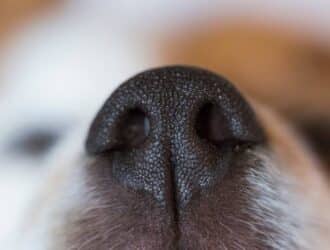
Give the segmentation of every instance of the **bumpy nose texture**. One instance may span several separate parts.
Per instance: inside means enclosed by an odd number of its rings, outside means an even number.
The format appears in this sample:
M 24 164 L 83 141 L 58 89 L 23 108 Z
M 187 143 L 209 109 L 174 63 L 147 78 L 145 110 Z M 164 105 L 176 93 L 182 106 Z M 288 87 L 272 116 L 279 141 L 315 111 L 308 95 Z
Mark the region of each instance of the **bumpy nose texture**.
M 208 71 L 196 68 L 179 66 L 174 66 L 155 69 L 141 73 L 122 84 L 105 103 L 97 115 L 90 129 L 87 141 L 87 151 L 92 155 L 102 155 L 110 158 L 109 165 L 114 176 L 123 186 L 152 194 L 162 206 L 173 205 L 178 208 L 184 207 L 196 193 L 199 193 L 224 178 L 232 160 L 234 148 L 238 145 L 263 143 L 264 139 L 263 132 L 256 120 L 255 115 L 248 104 L 231 84 L 223 78 Z

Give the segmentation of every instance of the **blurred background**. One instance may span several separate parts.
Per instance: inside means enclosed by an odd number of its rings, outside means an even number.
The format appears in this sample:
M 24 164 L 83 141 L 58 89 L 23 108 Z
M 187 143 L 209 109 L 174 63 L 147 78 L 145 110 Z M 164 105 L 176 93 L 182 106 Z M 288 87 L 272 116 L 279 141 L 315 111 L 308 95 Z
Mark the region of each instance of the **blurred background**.
M 238 0 L 233 1 L 221 0 L 179 2 L 175 1 L 146 1 L 142 3 L 126 0 L 120 2 L 100 0 L 93 1 L 83 0 L 0 0 L 0 62 L 6 63 L 19 53 L 34 52 L 38 55 L 43 42 L 53 43 L 55 39 L 41 41 L 40 36 L 56 35 L 63 28 L 63 35 L 72 36 L 70 26 L 78 33 L 84 25 L 92 36 L 104 32 L 116 37 L 117 46 L 112 44 L 110 49 L 123 46 L 117 39 L 123 37 L 137 48 L 141 47 L 149 54 L 157 58 L 151 65 L 183 63 L 201 66 L 217 71 L 236 83 L 240 89 L 276 109 L 291 120 L 303 130 L 307 130 L 309 136 L 316 136 L 319 144 L 326 144 L 325 135 L 316 135 L 321 131 L 327 130 L 330 118 L 328 110 L 330 95 L 329 83 L 330 79 L 330 32 L 328 26 L 330 19 L 330 3 L 326 1 L 278 1 L 270 3 L 256 0 L 247 2 Z M 93 41 L 78 35 L 82 44 L 93 46 Z M 8 51 L 25 50 L 21 52 L 13 53 L 6 57 L 2 56 Z M 27 48 L 22 49 L 25 42 Z M 16 85 L 12 82 L 7 84 Z M 49 31 L 39 31 L 45 29 Z
M 201 66 L 215 71 L 234 82 L 242 92 L 267 105 L 288 119 L 297 129 L 322 161 L 327 172 L 330 165 L 330 28 L 330 1 L 289 0 L 271 1 L 216 0 L 202 1 L 195 0 L 185 1 L 163 0 L 146 1 L 76 0 L 0 0 L 0 110 L 2 115 L 0 121 L 0 194 L 3 199 L 0 214 L 0 245 L 12 231 L 23 216 L 22 212 L 28 205 L 42 180 L 48 154 L 65 135 L 90 118 L 116 85 L 140 70 L 165 64 L 185 64 Z

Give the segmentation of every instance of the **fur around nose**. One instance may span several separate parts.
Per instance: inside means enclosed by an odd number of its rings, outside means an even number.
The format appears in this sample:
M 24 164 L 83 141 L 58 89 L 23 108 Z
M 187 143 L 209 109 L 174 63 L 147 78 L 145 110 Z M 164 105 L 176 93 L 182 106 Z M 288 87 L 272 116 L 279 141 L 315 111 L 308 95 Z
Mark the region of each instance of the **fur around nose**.
M 169 205 L 179 208 L 186 206 L 195 194 L 203 194 L 208 188 L 216 183 L 221 183 L 231 165 L 237 146 L 261 143 L 264 139 L 263 132 L 256 120 L 253 110 L 230 82 L 220 76 L 200 68 L 180 66 L 158 68 L 143 72 L 126 81 L 114 92 L 101 108 L 91 126 L 88 136 L 86 146 L 88 153 L 92 156 L 102 155 L 109 158 L 109 167 L 116 180 L 127 188 L 148 193 L 156 199 L 158 203 L 165 206 Z

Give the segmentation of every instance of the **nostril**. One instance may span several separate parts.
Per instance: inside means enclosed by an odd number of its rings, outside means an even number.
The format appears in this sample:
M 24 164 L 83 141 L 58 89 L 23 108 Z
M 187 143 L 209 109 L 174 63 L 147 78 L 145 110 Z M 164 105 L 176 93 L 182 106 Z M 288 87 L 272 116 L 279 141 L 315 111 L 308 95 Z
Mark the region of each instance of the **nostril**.
M 197 113 L 195 120 L 195 130 L 199 138 L 216 146 L 233 145 L 240 145 L 244 144 L 248 145 L 257 143 L 262 141 L 262 134 L 260 129 L 257 123 L 252 115 L 247 116 L 244 120 L 233 122 L 232 117 L 227 118 L 225 109 L 217 103 L 209 102 L 205 102 L 200 108 Z M 245 127 L 240 130 L 236 128 L 241 126 Z M 247 111 L 244 113 L 248 113 Z M 240 131 L 244 131 L 243 133 Z
M 148 136 L 150 131 L 150 122 L 148 117 L 145 112 L 138 108 L 133 108 L 135 109 L 130 109 L 125 112 L 119 120 L 120 120 L 117 125 L 118 129 L 117 128 L 118 133 L 117 137 L 118 143 L 116 146 L 117 149 L 128 149 L 136 147 L 144 143 Z
M 197 114 L 196 119 L 195 127 L 197 135 L 201 138 L 210 142 L 217 145 L 222 142 L 230 138 L 231 136 L 230 130 L 227 125 L 226 119 L 219 105 L 209 102 L 202 105 Z
M 143 145 L 150 133 L 150 120 L 146 112 L 141 108 L 132 106 L 132 108 L 128 107 L 119 109 L 115 106 L 116 101 L 109 106 L 113 109 L 109 109 L 105 106 L 98 114 L 91 125 L 86 143 L 87 152 L 92 155 L 97 155 L 110 152 L 111 151 L 119 151 L 133 149 Z

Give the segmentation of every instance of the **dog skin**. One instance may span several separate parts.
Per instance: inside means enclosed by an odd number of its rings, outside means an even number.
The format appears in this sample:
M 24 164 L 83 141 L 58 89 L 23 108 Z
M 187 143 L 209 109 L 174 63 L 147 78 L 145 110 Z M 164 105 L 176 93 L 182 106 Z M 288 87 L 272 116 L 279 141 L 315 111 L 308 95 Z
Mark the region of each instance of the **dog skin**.
M 173 66 L 143 71 L 159 63 L 159 53 L 155 59 L 145 48 L 146 40 L 136 41 L 143 48 L 127 43 L 129 32 L 117 31 L 113 46 L 109 46 L 105 33 L 91 29 L 79 19 L 80 25 L 66 25 L 65 32 L 50 43 L 48 39 L 57 26 L 50 22 L 30 39 L 24 39 L 24 49 L 20 48 L 13 55 L 5 81 L 19 83 L 8 90 L 1 100 L 1 108 L 11 116 L 0 123 L 4 136 L 0 139 L 1 165 L 20 167 L 21 151 L 17 152 L 19 157 L 10 157 L 10 150 L 33 144 L 35 149 L 28 152 L 30 165 L 24 159 L 24 167 L 38 165 L 45 169 L 28 169 L 28 172 L 39 173 L 33 177 L 33 207 L 25 208 L 8 244 L 0 240 L 3 249 L 27 250 L 100 249 L 329 249 L 330 221 L 328 213 L 330 207 L 328 182 L 316 157 L 286 121 L 278 117 L 270 108 L 259 103 L 254 95 L 242 94 L 235 89 L 236 81 L 231 82 L 206 70 L 188 66 Z M 2 206 L 4 216 L 14 209 L 9 203 Z M 39 126 L 48 128 L 36 141 L 33 131 L 42 132 Z M 45 79 L 57 87 L 51 92 L 47 91 L 50 85 L 44 85 Z M 58 57 L 58 51 L 72 51 L 65 58 Z M 141 105 L 129 105 L 136 97 Z M 34 43 L 43 45 L 42 49 L 34 50 Z M 26 88 L 19 98 L 17 94 L 19 88 Z M 213 102 L 197 102 L 201 99 L 208 101 L 211 96 Z M 13 139 L 15 146 L 6 148 Z M 31 60 L 20 60 L 22 54 Z M 48 145 L 46 153 L 40 150 Z M 33 55 L 23 53 L 32 50 Z M 35 93 L 43 94 L 35 99 Z

